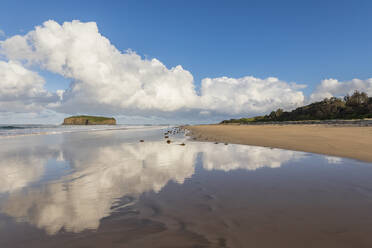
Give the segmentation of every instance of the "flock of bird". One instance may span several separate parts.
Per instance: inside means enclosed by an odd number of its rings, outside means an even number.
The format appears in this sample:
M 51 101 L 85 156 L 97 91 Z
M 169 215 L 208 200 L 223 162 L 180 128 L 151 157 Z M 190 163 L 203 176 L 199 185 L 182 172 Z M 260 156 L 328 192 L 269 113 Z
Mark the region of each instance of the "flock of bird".
M 173 128 L 164 133 L 164 139 L 166 139 L 166 143 L 169 144 L 172 142 L 169 137 L 172 135 L 175 135 L 180 133 L 184 131 L 179 127 L 174 127 L 176 128 Z M 184 146 L 187 144 L 184 143 L 182 143 L 178 145 Z M 142 140 L 141 138 L 140 142 L 144 142 L 143 138 Z

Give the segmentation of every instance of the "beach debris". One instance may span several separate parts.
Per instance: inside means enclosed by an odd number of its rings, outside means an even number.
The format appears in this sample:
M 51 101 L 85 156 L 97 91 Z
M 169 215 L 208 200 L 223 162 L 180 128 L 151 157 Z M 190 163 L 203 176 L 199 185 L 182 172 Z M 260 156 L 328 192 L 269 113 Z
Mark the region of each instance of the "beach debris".
M 224 143 L 224 145 L 228 145 L 228 143 Z
M 217 142 L 213 143 L 216 144 L 220 144 Z
M 171 143 L 171 140 L 169 140 L 165 141 L 169 144 Z
M 145 141 L 141 139 L 139 142 L 143 142 Z
M 178 145 L 184 146 L 187 144 L 184 143 L 182 143 Z
M 168 136 L 164 136 L 165 139 L 168 139 L 170 137 Z

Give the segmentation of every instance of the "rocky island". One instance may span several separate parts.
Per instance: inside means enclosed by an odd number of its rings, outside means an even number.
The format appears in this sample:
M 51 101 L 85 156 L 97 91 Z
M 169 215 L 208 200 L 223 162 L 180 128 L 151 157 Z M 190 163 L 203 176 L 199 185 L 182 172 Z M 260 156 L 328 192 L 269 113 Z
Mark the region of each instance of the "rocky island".
M 88 116 L 83 115 L 79 116 L 72 116 L 64 119 L 63 125 L 116 125 L 116 121 L 115 118 L 111 117 L 92 116 Z

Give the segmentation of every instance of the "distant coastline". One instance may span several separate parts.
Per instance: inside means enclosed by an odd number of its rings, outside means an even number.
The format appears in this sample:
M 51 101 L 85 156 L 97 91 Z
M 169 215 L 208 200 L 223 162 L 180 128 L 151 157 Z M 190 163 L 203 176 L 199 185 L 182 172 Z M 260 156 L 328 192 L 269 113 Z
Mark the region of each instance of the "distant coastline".
M 312 120 L 290 121 L 263 121 L 243 122 L 223 122 L 219 124 L 224 125 L 324 125 L 345 126 L 372 126 L 372 118 L 368 118 L 364 119 L 340 119 L 318 120 Z
M 277 122 L 287 122 L 299 121 L 305 124 L 307 123 L 311 123 L 311 121 L 326 122 L 333 120 L 337 122 L 348 120 L 356 121 L 360 121 L 361 119 L 372 118 L 372 97 L 368 97 L 367 93 L 363 92 L 355 91 L 351 96 L 347 95 L 342 98 L 330 97 L 318 102 L 315 102 L 308 105 L 297 108 L 294 110 L 289 112 L 279 108 L 275 111 L 273 111 L 269 114 L 264 116 L 259 116 L 248 118 L 233 119 L 227 120 L 223 120 L 220 124 L 229 124 L 234 123 L 243 124 L 262 123 L 266 122 L 270 123 Z M 345 124 L 352 122 L 344 122 Z
M 184 128 L 189 130 L 192 136 L 195 140 L 217 142 L 242 144 L 269 147 L 308 152 L 356 159 L 365 161 L 372 162 L 372 97 L 368 97 L 367 93 L 356 91 L 350 96 L 348 95 L 343 98 L 326 98 L 322 101 L 317 102 L 301 107 L 289 112 L 284 111 L 280 109 L 273 111 L 268 115 L 249 118 L 245 118 L 225 120 L 219 124 L 213 125 L 185 126 Z

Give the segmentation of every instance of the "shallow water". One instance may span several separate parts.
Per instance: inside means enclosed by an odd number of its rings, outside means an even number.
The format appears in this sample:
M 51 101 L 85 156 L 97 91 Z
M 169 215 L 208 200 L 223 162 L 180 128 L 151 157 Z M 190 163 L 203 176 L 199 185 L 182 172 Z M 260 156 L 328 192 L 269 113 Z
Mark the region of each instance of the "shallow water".
M 20 125 L 16 124 L 8 125 L 0 125 L 0 138 L 5 138 L 21 136 L 39 135 L 46 134 L 44 135 L 55 134 L 69 133 L 78 132 L 100 131 L 111 130 L 120 130 L 137 129 L 141 129 L 147 126 L 121 125 L 123 124 L 113 125 L 46 125 L 28 124 Z M 152 128 L 148 125 L 147 128 Z M 154 126 L 155 128 L 158 126 Z
M 130 130 L 115 130 L 80 132 L 6 138 L 0 139 L 0 247 L 254 247 L 372 247 L 372 164 L 352 160 L 270 148 L 240 145 L 229 145 L 189 141 L 181 134 L 170 137 L 173 142 L 167 145 L 163 136 L 164 128 L 142 128 Z

